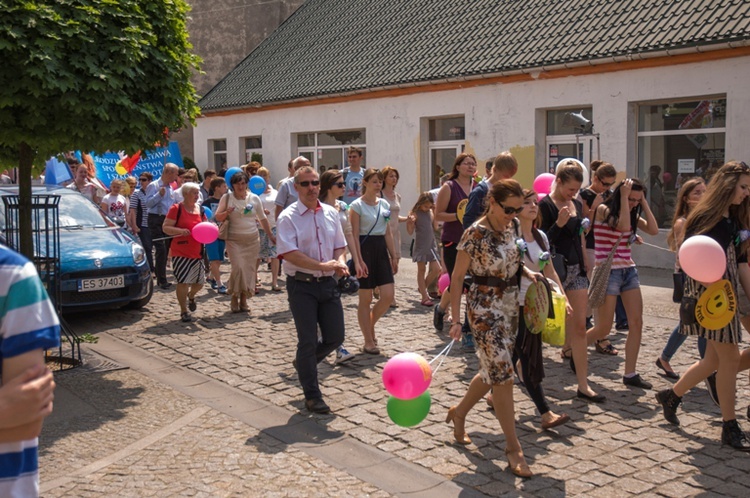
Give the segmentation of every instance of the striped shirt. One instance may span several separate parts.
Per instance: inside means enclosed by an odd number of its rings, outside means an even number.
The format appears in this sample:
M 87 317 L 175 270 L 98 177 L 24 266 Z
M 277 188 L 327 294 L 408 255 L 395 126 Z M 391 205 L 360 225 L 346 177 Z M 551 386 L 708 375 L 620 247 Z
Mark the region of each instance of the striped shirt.
M 135 192 L 131 195 L 129 209 L 132 210 L 136 210 L 135 212 L 137 217 L 139 205 L 141 210 L 141 219 L 136 221 L 139 227 L 148 227 L 148 209 L 146 205 L 146 196 L 144 190 L 140 189 Z
M 595 221 L 594 226 L 595 250 L 596 265 L 603 263 L 607 258 L 618 238 L 622 232 L 612 228 L 607 224 L 601 221 Z M 631 249 L 629 244 L 630 230 L 624 233 L 612 260 L 612 269 L 620 269 L 636 266 L 631 256 Z
M 0 361 L 35 350 L 59 346 L 60 332 L 58 317 L 33 264 L 21 256 L 0 244 Z M 38 458 L 37 453 L 38 439 L 0 443 L 0 497 L 38 497 Z

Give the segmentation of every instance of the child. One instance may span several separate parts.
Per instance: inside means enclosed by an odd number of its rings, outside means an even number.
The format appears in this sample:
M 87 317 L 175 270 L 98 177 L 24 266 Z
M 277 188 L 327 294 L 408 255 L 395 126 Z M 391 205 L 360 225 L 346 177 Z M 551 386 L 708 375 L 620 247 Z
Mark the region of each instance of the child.
M 123 186 L 123 180 L 116 179 L 111 181 L 110 189 L 110 193 L 104 196 L 100 205 L 101 209 L 120 226 L 124 225 L 128 208 L 128 203 L 125 197 L 120 194 Z
M 414 246 L 411 259 L 418 264 L 418 289 L 422 298 L 421 304 L 429 307 L 434 305 L 427 291 L 427 287 L 433 283 L 439 275 L 440 267 L 438 262 L 437 247 L 434 234 L 435 226 L 433 211 L 434 202 L 432 195 L 428 192 L 423 192 L 407 217 L 407 231 L 410 235 L 414 234 Z M 425 277 L 426 265 L 429 264 L 429 271 Z
M 213 289 L 220 294 L 227 294 L 227 287 L 222 283 L 220 267 L 224 259 L 225 245 L 225 241 L 218 238 L 215 242 L 206 245 L 206 251 L 209 262 L 210 279 L 207 279 Z M 210 209 L 212 213 L 215 213 L 221 198 L 228 190 L 226 183 L 225 178 L 217 177 L 211 180 L 209 193 L 211 196 L 203 202 L 204 206 Z

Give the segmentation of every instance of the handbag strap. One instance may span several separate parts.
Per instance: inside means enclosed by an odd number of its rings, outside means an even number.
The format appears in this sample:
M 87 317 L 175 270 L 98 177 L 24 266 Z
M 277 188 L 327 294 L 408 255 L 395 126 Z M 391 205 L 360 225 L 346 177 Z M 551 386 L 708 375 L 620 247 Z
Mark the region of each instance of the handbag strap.
M 374 229 L 376 226 L 379 219 L 379 217 L 381 209 L 380 201 L 378 201 L 378 209 L 375 222 L 371 228 L 365 236 L 360 242 L 360 244 L 363 244 L 369 237 L 371 233 Z
M 611 267 L 611 263 L 618 246 L 624 235 L 625 234 L 621 233 L 613 247 L 610 251 L 604 264 Z

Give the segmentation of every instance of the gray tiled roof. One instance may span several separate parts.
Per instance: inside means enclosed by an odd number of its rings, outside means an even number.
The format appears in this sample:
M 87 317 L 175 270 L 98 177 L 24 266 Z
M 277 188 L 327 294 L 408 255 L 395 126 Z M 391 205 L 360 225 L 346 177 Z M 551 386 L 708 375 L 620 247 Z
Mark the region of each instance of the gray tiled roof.
M 653 52 L 750 40 L 750 0 L 309 0 L 206 95 L 199 103 L 204 111 L 249 107 L 393 86 L 512 71 Z

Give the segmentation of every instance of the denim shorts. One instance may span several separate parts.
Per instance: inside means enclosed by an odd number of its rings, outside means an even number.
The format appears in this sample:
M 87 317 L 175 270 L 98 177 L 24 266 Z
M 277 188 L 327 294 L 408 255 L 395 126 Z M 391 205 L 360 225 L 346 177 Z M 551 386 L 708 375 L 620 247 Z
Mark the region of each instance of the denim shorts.
M 636 266 L 611 270 L 608 282 L 606 293 L 608 295 L 619 295 L 623 292 L 639 288 L 640 284 L 638 276 L 638 272 Z

